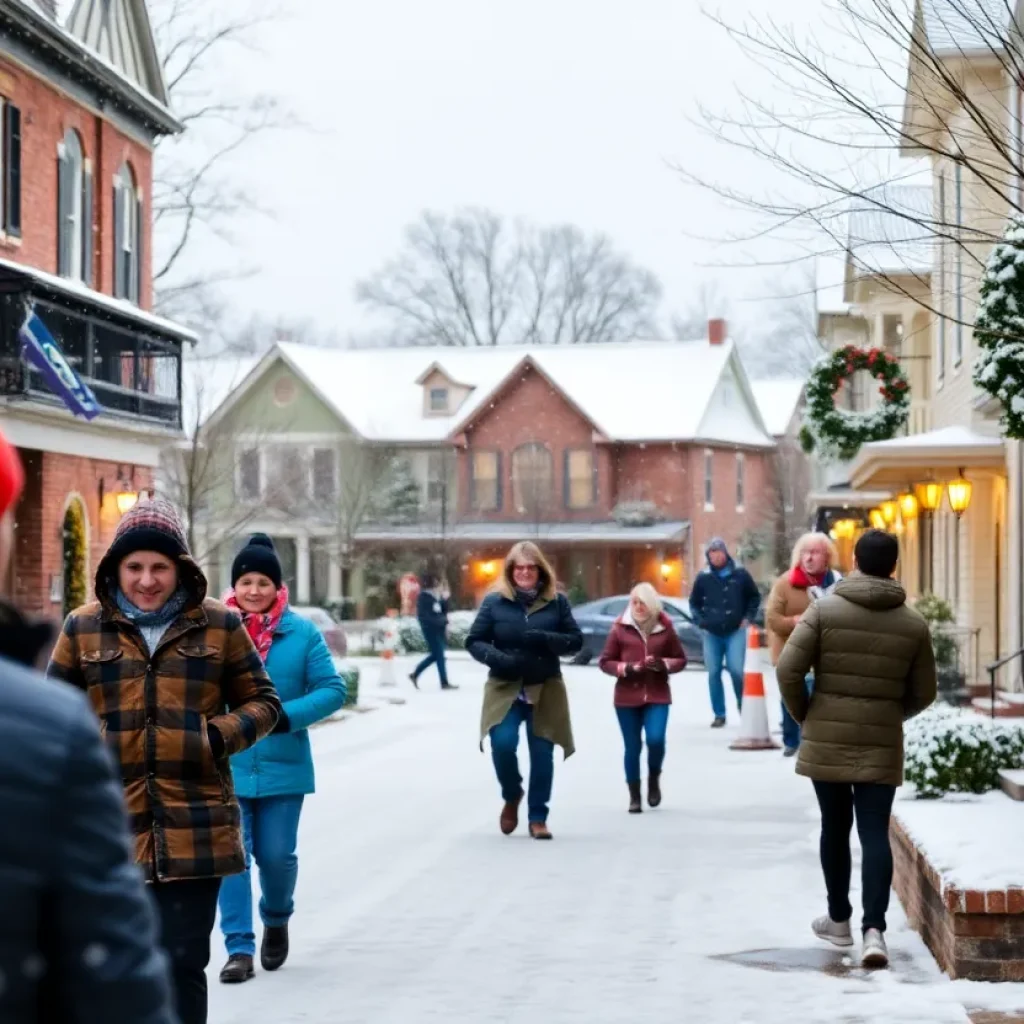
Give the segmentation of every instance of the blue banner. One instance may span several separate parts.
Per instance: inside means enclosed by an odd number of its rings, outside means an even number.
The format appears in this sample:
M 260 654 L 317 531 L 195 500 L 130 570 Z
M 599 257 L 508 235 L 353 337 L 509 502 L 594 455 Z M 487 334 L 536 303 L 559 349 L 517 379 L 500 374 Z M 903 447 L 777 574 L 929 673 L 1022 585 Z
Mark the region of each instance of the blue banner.
M 19 332 L 23 358 L 42 375 L 47 385 L 64 403 L 73 414 L 91 420 L 100 414 L 102 408 L 92 392 L 66 360 L 57 343 L 44 323 L 34 311 L 30 310 Z

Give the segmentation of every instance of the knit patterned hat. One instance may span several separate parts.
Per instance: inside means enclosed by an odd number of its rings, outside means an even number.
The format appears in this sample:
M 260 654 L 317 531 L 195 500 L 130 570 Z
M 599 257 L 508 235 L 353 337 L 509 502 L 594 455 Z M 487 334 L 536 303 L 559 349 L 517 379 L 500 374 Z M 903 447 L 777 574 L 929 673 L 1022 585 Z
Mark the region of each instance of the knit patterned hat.
M 114 539 L 104 561 L 108 559 L 120 560 L 137 551 L 154 551 L 174 560 L 180 556 L 189 554 L 187 539 L 183 525 L 174 507 L 164 499 L 150 499 L 139 502 L 123 516 L 116 530 Z
M 232 567 L 231 580 L 233 588 L 241 577 L 249 573 L 259 573 L 270 579 L 277 589 L 281 588 L 283 575 L 281 564 L 272 539 L 265 534 L 257 533 L 252 535 L 235 559 Z
M 24 471 L 21 460 L 16 448 L 11 445 L 0 433 L 0 516 L 6 514 L 15 504 L 21 495 L 25 481 Z

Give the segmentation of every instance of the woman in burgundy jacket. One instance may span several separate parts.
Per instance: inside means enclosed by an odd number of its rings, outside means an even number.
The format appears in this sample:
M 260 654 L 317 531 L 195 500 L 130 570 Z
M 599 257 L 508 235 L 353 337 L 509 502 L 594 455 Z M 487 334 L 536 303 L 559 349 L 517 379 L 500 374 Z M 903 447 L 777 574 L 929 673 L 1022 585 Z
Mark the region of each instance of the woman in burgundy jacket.
M 614 694 L 614 703 L 625 746 L 625 772 L 630 796 L 629 813 L 642 812 L 640 761 L 644 735 L 648 750 L 648 803 L 653 808 L 661 804 L 660 776 L 665 753 L 666 732 L 671 694 L 668 675 L 682 671 L 686 665 L 686 658 L 677 633 L 669 617 L 663 612 L 660 598 L 651 584 L 641 583 L 632 590 L 628 607 L 613 626 L 599 661 L 600 669 L 617 678 Z

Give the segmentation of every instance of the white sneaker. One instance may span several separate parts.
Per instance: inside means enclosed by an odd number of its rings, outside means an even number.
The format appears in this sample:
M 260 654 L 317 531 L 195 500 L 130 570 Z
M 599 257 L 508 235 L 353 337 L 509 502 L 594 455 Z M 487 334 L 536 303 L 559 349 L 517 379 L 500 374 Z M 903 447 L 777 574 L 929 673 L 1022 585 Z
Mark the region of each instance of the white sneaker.
M 817 937 L 838 947 L 846 948 L 854 946 L 850 922 L 836 922 L 826 915 L 815 919 L 812 923 L 812 929 Z
M 861 961 L 863 966 L 867 968 L 884 968 L 888 966 L 889 958 L 886 943 L 883 935 L 878 929 L 868 929 L 864 935 L 863 948 Z

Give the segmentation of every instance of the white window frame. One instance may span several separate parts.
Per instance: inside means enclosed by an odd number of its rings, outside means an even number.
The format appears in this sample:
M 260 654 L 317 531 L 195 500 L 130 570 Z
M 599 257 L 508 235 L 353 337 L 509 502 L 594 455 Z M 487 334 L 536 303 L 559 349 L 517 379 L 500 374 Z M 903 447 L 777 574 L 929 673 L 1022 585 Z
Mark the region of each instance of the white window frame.
M 939 224 L 938 256 L 939 260 L 939 283 L 937 309 L 938 315 L 936 338 L 936 390 L 941 389 L 944 383 L 947 345 L 946 297 L 947 283 L 947 241 L 948 224 L 946 217 L 946 178 L 945 169 L 939 171 L 938 182 Z
M 472 511 L 477 512 L 491 512 L 500 511 L 502 507 L 502 483 L 501 479 L 503 454 L 500 450 L 491 448 L 482 448 L 470 452 L 470 493 L 469 498 Z M 478 455 L 487 455 L 493 457 L 495 469 L 494 484 L 494 503 L 485 505 L 478 502 L 477 497 L 477 481 L 485 479 L 477 476 L 477 470 L 476 459 Z M 487 482 L 491 482 L 489 477 Z
M 705 449 L 703 454 L 704 462 L 704 478 L 703 485 L 704 507 L 705 511 L 714 511 L 714 451 L 711 449 Z
M 431 413 L 436 414 L 442 414 L 449 412 L 450 400 L 450 389 L 447 387 L 430 387 L 428 394 L 428 408 Z M 436 394 L 443 397 L 440 405 L 435 405 L 434 399 Z
M 954 339 L 953 368 L 958 369 L 963 362 L 964 348 L 964 340 L 963 275 L 963 218 L 962 195 L 963 183 L 962 164 L 958 161 L 954 164 L 955 184 L 955 218 L 957 243 L 955 257 L 955 299 L 956 321 Z
M 745 454 L 741 452 L 736 452 L 736 511 L 742 513 L 745 508 L 745 471 L 746 465 L 745 458 Z
M 60 237 L 57 244 L 63 245 L 66 231 L 70 236 L 67 243 L 70 262 L 67 275 L 70 280 L 84 281 L 84 207 L 85 162 L 84 153 L 77 132 L 69 127 L 58 147 L 58 156 L 62 159 L 72 162 L 72 170 L 70 194 L 70 205 L 67 212 L 66 222 L 60 225 Z

